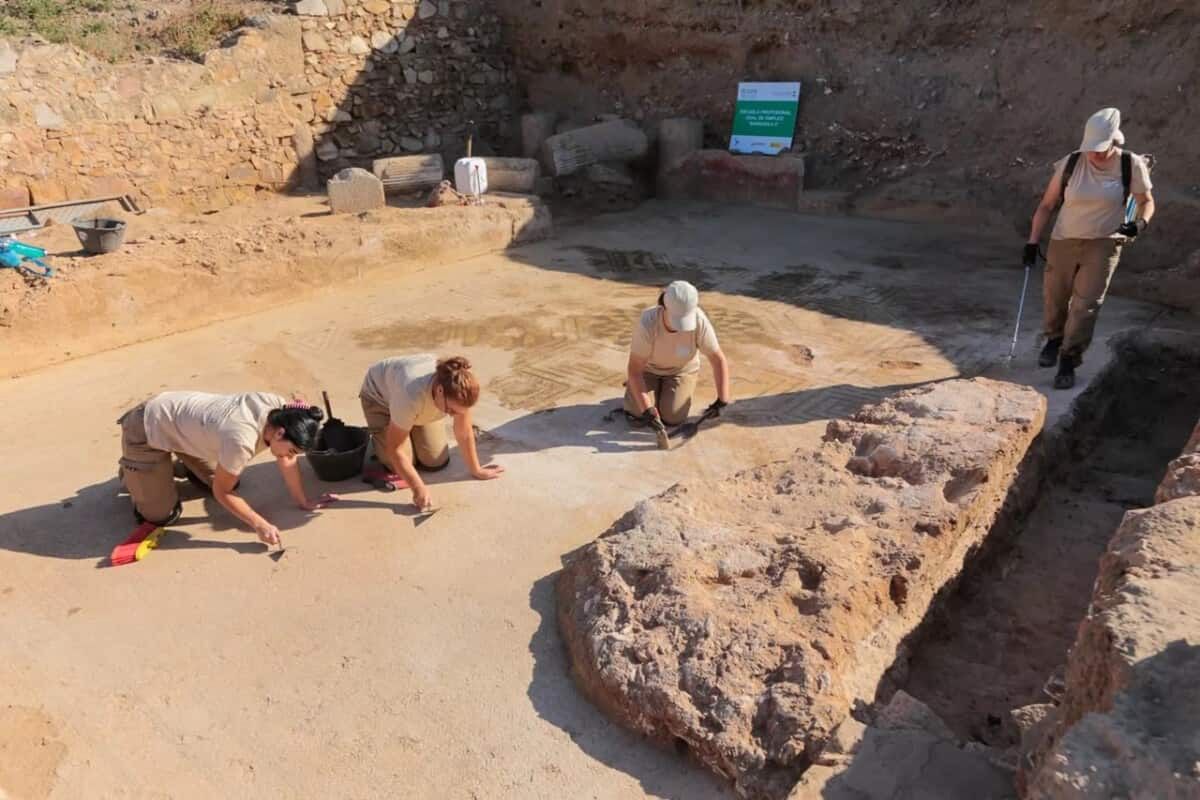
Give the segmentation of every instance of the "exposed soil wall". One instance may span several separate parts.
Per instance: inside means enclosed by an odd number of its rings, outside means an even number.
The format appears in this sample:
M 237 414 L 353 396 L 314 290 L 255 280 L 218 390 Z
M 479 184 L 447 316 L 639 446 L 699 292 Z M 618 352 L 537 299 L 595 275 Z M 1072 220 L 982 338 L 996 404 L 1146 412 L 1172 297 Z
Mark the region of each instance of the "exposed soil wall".
M 1026 231 L 1036 199 L 1049 176 L 1049 164 L 1077 146 L 1085 118 L 1098 108 L 1112 104 L 1124 110 L 1129 148 L 1161 159 L 1154 179 L 1161 211 L 1151 232 L 1127 254 L 1117 287 L 1133 288 L 1132 273 L 1180 265 L 1200 244 L 1200 230 L 1188 222 L 1200 209 L 1200 140 L 1192 134 L 1200 124 L 1200 109 L 1189 97 L 1200 76 L 1195 42 L 1200 39 L 1200 6 L 1187 0 L 1132 4 L 1111 0 L 1045 0 L 1015 5 L 994 1 L 966 4 L 927 0 L 886 6 L 839 0 L 646 0 L 498 0 L 530 107 L 586 115 L 616 112 L 648 120 L 681 115 L 703 118 L 710 146 L 726 146 L 738 80 L 803 80 L 797 147 L 809 155 L 808 187 L 857 190 L 862 211 L 955 219 Z M 1200 269 L 1165 299 L 1200 308 Z
M 1165 332 L 1148 336 L 1118 337 L 1113 364 L 1077 399 L 1068 418 L 1045 439 L 1042 489 L 1031 512 L 994 537 L 995 546 L 926 620 L 911 659 L 897 670 L 897 680 L 908 692 L 927 703 L 962 738 L 1009 751 L 1013 765 L 1030 715 L 1045 711 L 1059 691 L 1068 654 L 1093 595 L 1093 586 L 1108 544 L 1127 509 L 1152 506 L 1164 465 L 1177 453 L 1200 412 L 1200 384 L 1192 378 L 1198 362 L 1180 356 L 1187 335 Z M 1187 486 L 1186 456 L 1172 472 L 1185 477 L 1171 485 Z
M 72 47 L 34 41 L 10 42 L 0 39 L 0 209 L 108 194 L 133 193 L 145 203 L 221 207 L 250 198 L 257 188 L 282 189 L 292 180 L 297 160 L 293 137 L 297 123 L 306 121 L 304 106 L 289 88 L 303 68 L 299 21 L 285 17 L 270 17 L 240 31 L 227 46 L 208 52 L 204 63 L 158 58 L 114 66 L 100 61 Z
M 1194 600 L 1200 588 L 1200 553 L 1195 534 L 1200 522 L 1199 429 L 1198 425 L 1180 456 L 1169 464 L 1151 507 L 1128 511 L 1102 556 L 1090 603 L 1070 650 L 1062 701 L 1049 718 L 1046 735 L 1021 762 L 1026 797 L 1045 799 L 1129 797 L 1200 798 L 1200 747 L 1194 734 L 1200 710 L 1200 692 L 1194 679 L 1200 662 L 1200 613 Z M 1200 356 L 1200 341 L 1194 336 L 1158 334 L 1128 337 L 1117 345 L 1121 368 L 1175 382 L 1183 375 L 1194 375 Z M 1194 396 L 1185 406 L 1195 416 Z
M 130 192 L 149 204 L 212 209 L 247 200 L 258 189 L 323 188 L 320 180 L 347 166 L 366 166 L 378 157 L 419 153 L 441 153 L 449 164 L 464 152 L 467 138 L 474 130 L 479 155 L 503 150 L 511 140 L 515 81 L 497 18 L 488 4 L 477 0 L 308 0 L 290 5 L 297 15 L 261 15 L 196 62 L 158 57 L 113 66 L 74 48 L 32 39 L 0 40 L 0 209 L 105 194 Z

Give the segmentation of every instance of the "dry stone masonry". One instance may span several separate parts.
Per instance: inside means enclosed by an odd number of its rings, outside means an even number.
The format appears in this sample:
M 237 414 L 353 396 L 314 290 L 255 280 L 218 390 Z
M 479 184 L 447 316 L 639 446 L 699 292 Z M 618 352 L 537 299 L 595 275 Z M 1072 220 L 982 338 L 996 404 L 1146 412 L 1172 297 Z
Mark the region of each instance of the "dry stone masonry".
M 220 207 L 248 199 L 258 189 L 319 188 L 320 181 L 350 166 L 370 169 L 375 158 L 412 154 L 440 154 L 450 161 L 462 155 L 474 121 L 480 155 L 516 138 L 512 118 L 517 93 L 496 17 L 484 0 L 303 0 L 292 5 L 296 15 L 269 15 L 252 19 L 230 42 L 207 53 L 202 64 L 159 57 L 114 67 L 76 50 L 35 39 L 19 42 L 0 41 L 0 204 L 9 207 L 103 194 L 132 193 L 154 204 Z
M 473 120 L 480 138 L 476 148 L 491 149 L 513 138 L 510 128 L 517 93 L 498 18 L 484 0 L 304 0 L 294 5 L 302 18 L 305 71 L 314 112 L 312 126 L 316 154 L 322 174 L 330 174 L 350 165 L 369 168 L 374 158 L 419 153 L 441 153 L 449 163 L 463 154 Z
M 156 58 L 118 66 L 107 65 L 77 50 L 34 39 L 18 43 L 0 41 L 0 182 L 4 207 L 49 203 L 71 198 L 131 192 L 151 202 L 221 206 L 247 199 L 259 187 L 281 190 L 297 179 L 297 130 L 305 131 L 311 111 L 303 91 L 293 91 L 295 78 L 303 79 L 303 56 L 299 44 L 299 21 L 291 17 L 259 18 L 241 31 L 232 45 L 209 52 L 203 64 Z
M 784 798 L 856 704 L 870 704 L 902 641 L 921 621 L 935 595 L 959 574 L 969 554 L 987 537 L 1030 446 L 1043 427 L 1046 399 L 1028 387 L 979 379 L 944 382 L 907 391 L 828 426 L 824 444 L 817 451 L 798 450 L 791 458 L 711 483 L 678 486 L 639 505 L 570 562 L 558 582 L 559 621 L 579 685 L 592 700 L 623 724 L 659 740 L 685 743 L 706 765 L 732 780 L 744 798 Z

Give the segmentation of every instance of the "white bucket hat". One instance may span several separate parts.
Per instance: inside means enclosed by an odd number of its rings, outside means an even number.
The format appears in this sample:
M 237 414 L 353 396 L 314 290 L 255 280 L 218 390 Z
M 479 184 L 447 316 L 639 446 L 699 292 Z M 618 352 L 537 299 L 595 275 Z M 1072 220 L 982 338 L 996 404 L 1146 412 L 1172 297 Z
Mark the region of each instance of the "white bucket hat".
M 693 285 L 685 281 L 674 281 L 667 286 L 663 294 L 663 301 L 668 317 L 667 321 L 670 328 L 676 331 L 691 331 L 697 328 L 698 292 Z
M 1120 145 L 1124 143 L 1124 137 L 1120 129 L 1121 117 L 1119 109 L 1109 107 L 1102 109 L 1091 116 L 1086 123 L 1085 130 L 1081 143 L 1078 149 L 1082 152 L 1105 152 L 1115 145 Z

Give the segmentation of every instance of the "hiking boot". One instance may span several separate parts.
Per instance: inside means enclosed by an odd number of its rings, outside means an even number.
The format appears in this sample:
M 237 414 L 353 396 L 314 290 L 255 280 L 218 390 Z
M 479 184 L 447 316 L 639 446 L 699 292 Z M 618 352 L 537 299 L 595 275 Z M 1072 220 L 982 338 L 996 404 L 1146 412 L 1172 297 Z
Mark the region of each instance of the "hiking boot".
M 178 500 L 171 513 L 165 521 L 153 523 L 160 527 L 165 527 L 173 524 L 181 518 L 182 512 L 182 502 Z M 136 520 L 140 525 L 148 521 L 143 516 L 134 505 L 133 513 Z
M 1072 388 L 1075 384 L 1075 360 L 1069 357 L 1064 357 L 1059 360 L 1058 370 L 1053 383 L 1055 389 L 1067 389 Z
M 401 474 L 390 472 L 377 462 L 364 469 L 362 477 L 364 482 L 370 484 L 378 490 L 389 492 L 409 488 L 406 480 Z
M 1062 337 L 1048 339 L 1040 353 L 1038 361 L 1040 367 L 1053 367 L 1057 363 L 1060 349 L 1063 341 Z

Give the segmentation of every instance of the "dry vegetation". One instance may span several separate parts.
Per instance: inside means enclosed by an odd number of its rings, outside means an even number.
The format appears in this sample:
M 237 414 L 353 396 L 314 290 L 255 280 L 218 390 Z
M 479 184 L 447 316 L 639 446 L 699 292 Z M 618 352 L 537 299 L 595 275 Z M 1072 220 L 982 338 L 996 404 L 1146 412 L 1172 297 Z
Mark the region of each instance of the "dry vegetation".
M 21 36 L 35 34 L 55 43 L 69 43 L 105 60 L 115 62 L 128 60 L 140 54 L 161 54 L 196 60 L 207 50 L 218 44 L 222 37 L 242 24 L 250 14 L 284 5 L 280 0 L 273 2 L 247 2 L 243 0 L 177 0 L 153 3 L 142 0 L 0 0 L 0 36 Z

